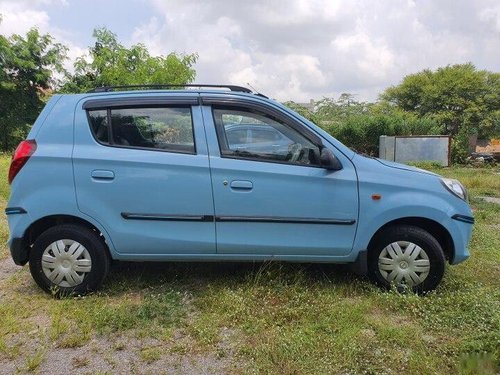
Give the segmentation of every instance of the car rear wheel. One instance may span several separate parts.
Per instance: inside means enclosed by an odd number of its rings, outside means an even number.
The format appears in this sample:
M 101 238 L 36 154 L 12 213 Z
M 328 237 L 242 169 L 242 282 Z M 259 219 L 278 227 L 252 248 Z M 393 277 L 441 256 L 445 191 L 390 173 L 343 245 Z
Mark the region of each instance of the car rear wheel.
M 368 266 L 371 279 L 384 288 L 390 288 L 392 284 L 399 290 L 412 290 L 418 293 L 430 291 L 436 288 L 443 276 L 445 268 L 445 259 L 443 251 L 437 240 L 428 232 L 418 227 L 402 225 L 388 228 L 378 235 L 369 252 Z
M 99 289 L 109 270 L 109 260 L 107 248 L 102 238 L 95 232 L 85 227 L 71 224 L 65 224 L 48 229 L 37 238 L 30 252 L 29 262 L 31 274 L 38 285 L 45 291 L 62 295 L 69 294 L 85 294 Z

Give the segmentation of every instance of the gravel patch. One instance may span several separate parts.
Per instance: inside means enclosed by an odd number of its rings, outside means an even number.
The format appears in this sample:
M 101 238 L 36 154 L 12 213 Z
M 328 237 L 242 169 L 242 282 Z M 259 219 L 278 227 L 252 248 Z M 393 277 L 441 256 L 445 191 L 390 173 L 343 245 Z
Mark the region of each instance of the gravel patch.
M 17 271 L 21 269 L 21 268 L 14 263 L 12 259 L 12 258 L 9 257 L 3 260 L 0 260 L 0 282 L 5 280 L 6 279 L 11 275 Z
M 487 202 L 491 203 L 500 204 L 500 198 L 494 197 L 482 196 L 477 197 L 484 200 Z
M 35 369 L 35 373 L 44 375 L 63 374 L 78 374 L 101 373 L 124 374 L 185 374 L 190 375 L 199 374 L 210 375 L 234 373 L 235 365 L 232 360 L 231 356 L 217 354 L 212 352 L 195 353 L 177 353 L 171 350 L 172 343 L 148 338 L 139 340 L 134 338 L 117 337 L 113 338 L 94 338 L 84 346 L 73 348 L 59 348 L 54 345 L 43 350 L 43 362 Z M 24 347 L 32 348 L 29 353 L 20 356 L 14 360 L 9 361 L 0 359 L 0 374 L 10 374 L 27 371 L 26 358 L 35 354 L 35 348 L 40 348 L 40 342 L 34 339 L 32 343 L 25 343 Z M 140 353 L 145 349 L 154 349 L 159 355 L 151 359 L 144 358 Z

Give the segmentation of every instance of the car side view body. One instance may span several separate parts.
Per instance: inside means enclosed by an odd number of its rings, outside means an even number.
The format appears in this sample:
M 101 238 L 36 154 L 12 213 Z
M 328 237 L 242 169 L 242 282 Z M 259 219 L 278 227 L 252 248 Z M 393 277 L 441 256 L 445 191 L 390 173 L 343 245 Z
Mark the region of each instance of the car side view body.
M 474 221 L 464 188 L 460 183 L 417 168 L 363 156 L 354 152 L 317 126 L 279 103 L 241 87 L 227 86 L 228 90 L 209 88 L 169 90 L 114 91 L 108 88 L 84 94 L 54 95 L 41 113 L 27 137 L 16 150 L 9 173 L 12 189 L 6 212 L 10 229 L 9 247 L 16 265 L 29 264 L 34 279 L 43 289 L 82 293 L 98 289 L 106 276 L 111 260 L 137 261 L 274 261 L 352 263 L 358 272 L 368 274 L 372 280 L 384 287 L 394 284 L 420 292 L 434 289 L 443 277 L 445 263 L 458 264 L 469 257 L 467 246 Z

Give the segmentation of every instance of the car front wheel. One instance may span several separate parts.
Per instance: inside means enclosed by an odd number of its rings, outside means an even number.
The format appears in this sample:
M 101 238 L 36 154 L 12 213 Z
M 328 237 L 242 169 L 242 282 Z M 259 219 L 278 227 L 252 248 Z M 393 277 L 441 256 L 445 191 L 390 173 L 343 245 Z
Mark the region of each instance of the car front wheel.
M 371 279 L 384 288 L 390 288 L 392 284 L 399 290 L 410 289 L 418 293 L 430 291 L 436 288 L 443 276 L 445 268 L 445 259 L 443 251 L 438 241 L 430 233 L 418 227 L 401 225 L 388 228 L 378 235 L 374 244 L 369 251 L 368 267 Z

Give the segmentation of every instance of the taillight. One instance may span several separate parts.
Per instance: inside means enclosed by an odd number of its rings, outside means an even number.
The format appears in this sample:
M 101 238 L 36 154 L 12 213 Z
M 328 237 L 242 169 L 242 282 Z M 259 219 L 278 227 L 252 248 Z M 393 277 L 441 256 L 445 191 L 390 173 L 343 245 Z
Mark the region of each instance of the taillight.
M 35 140 L 24 140 L 19 144 L 14 153 L 11 163 L 8 176 L 8 181 L 10 185 L 13 180 L 18 173 L 26 163 L 31 156 L 36 151 L 37 145 Z

